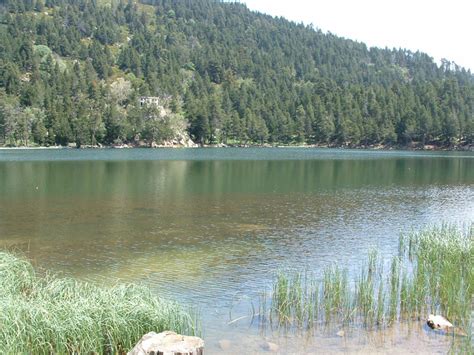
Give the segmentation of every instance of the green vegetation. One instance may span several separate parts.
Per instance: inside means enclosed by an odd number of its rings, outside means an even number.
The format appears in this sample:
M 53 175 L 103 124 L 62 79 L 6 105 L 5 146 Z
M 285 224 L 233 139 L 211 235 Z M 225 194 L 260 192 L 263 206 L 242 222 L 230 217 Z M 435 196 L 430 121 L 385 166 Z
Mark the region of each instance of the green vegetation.
M 153 331 L 173 330 L 183 334 L 195 332 L 194 319 L 180 308 L 177 304 L 154 297 L 147 288 L 131 285 L 126 285 L 104 288 L 88 283 L 48 276 L 38 278 L 30 262 L 6 252 L 0 252 L 0 353 L 5 354 L 31 353 L 35 354 L 68 353 L 122 353 L 130 350 L 145 333 Z
M 384 263 L 374 252 L 370 253 L 367 261 L 355 278 L 350 281 L 347 271 L 336 267 L 326 269 L 321 281 L 307 273 L 281 272 L 276 276 L 270 303 L 263 294 L 260 309 L 260 317 L 263 326 L 292 327 L 307 329 L 329 325 L 363 327 L 369 329 L 380 329 L 392 325 L 396 322 L 408 322 L 414 320 L 425 320 L 430 313 L 445 315 L 455 326 L 454 335 L 465 334 L 463 346 L 472 350 L 472 321 L 474 286 L 474 228 L 464 230 L 453 226 L 443 226 L 400 237 L 400 254 L 394 257 L 388 270 L 384 273 Z
M 243 4 L 208 0 L 184 1 L 160 0 L 1 0 L 0 5 L 0 144 L 11 146 L 28 145 L 66 145 L 72 142 L 82 145 L 159 142 L 171 138 L 179 126 L 198 143 L 299 143 L 360 146 L 379 144 L 406 146 L 429 144 L 448 147 L 473 144 L 474 135 L 474 81 L 472 73 L 447 60 L 439 66 L 427 54 L 399 49 L 368 48 L 365 44 L 344 39 L 308 26 L 249 11 Z M 159 105 L 139 105 L 140 96 L 159 96 Z

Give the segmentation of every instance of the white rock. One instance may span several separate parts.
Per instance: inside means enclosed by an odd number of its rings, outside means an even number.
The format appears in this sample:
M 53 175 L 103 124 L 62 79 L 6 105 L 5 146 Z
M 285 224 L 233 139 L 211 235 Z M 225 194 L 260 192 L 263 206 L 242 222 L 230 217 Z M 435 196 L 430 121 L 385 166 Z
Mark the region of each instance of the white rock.
M 172 355 L 176 354 L 185 355 L 203 355 L 204 341 L 197 337 L 180 335 L 170 331 L 166 331 L 158 334 L 154 332 L 146 333 L 135 346 L 127 355 L 142 355 L 155 354 Z
M 449 322 L 446 318 L 440 315 L 436 315 L 430 314 L 427 321 L 427 324 L 430 328 L 435 329 L 443 329 L 445 330 L 453 327 L 453 324 Z

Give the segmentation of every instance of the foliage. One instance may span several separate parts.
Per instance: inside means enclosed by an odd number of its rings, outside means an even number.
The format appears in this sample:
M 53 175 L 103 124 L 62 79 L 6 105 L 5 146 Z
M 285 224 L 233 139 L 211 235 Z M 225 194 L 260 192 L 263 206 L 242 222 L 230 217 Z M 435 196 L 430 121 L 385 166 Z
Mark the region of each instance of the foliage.
M 449 318 L 455 326 L 454 336 L 465 335 L 457 345 L 461 345 L 465 351 L 472 352 L 472 320 L 474 288 L 474 228 L 463 229 L 455 226 L 446 225 L 430 229 L 400 237 L 400 254 L 394 257 L 388 269 L 384 272 L 384 261 L 372 251 L 356 277 L 352 281 L 348 276 L 348 271 L 335 267 L 329 267 L 324 271 L 322 280 L 307 272 L 279 272 L 274 282 L 270 303 L 268 303 L 268 295 L 264 293 L 260 302 L 260 325 L 265 326 L 269 325 L 277 327 L 313 329 L 321 325 L 340 325 L 379 329 L 393 325 L 396 321 L 405 322 L 427 318 L 430 313 L 443 315 Z
M 195 331 L 193 318 L 185 312 L 177 304 L 155 297 L 148 288 L 132 285 L 120 285 L 109 288 L 100 287 L 92 284 L 71 279 L 60 279 L 52 276 L 38 277 L 30 263 L 24 259 L 6 252 L 0 252 L 0 353 L 7 354 L 32 353 L 37 354 L 66 353 L 124 353 L 132 348 L 145 333 L 152 331 L 174 330 L 180 333 L 191 333 Z
M 185 126 L 195 141 L 203 143 L 237 142 L 244 143 L 261 143 L 265 142 L 346 145 L 389 144 L 393 145 L 432 144 L 443 145 L 472 144 L 474 136 L 474 78 L 470 72 L 445 59 L 439 67 L 427 54 L 399 49 L 367 48 L 365 44 L 344 39 L 308 26 L 249 11 L 243 4 L 210 0 L 185 1 L 157 0 L 128 1 L 62 0 L 5 0 L 0 3 L 0 107 L 0 144 L 13 145 L 35 144 L 48 145 L 75 143 L 84 144 L 162 140 L 168 135 L 165 121 L 146 122 L 147 112 L 137 104 L 140 96 L 154 96 L 162 98 L 169 113 L 180 114 L 186 122 Z M 33 126 L 23 126 L 15 112 L 34 107 L 32 121 L 41 111 L 45 134 L 33 133 Z M 179 113 L 171 102 L 182 102 Z

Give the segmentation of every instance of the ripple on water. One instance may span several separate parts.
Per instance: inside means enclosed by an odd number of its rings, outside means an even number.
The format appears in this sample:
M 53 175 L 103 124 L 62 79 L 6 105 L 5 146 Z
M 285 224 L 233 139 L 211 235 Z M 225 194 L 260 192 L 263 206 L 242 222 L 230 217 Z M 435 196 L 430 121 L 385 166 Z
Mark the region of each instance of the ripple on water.
M 444 348 L 444 338 L 433 338 L 423 330 L 386 332 L 376 336 L 387 341 L 386 345 L 361 335 L 342 339 L 331 334 L 316 334 L 312 342 L 295 336 L 283 337 L 272 334 L 260 335 L 248 322 L 250 303 L 264 289 L 268 287 L 277 270 L 283 268 L 308 269 L 316 274 L 332 263 L 355 270 L 370 248 L 377 248 L 387 259 L 397 251 L 399 233 L 439 222 L 468 222 L 474 219 L 474 155 L 466 154 L 383 152 L 295 149 L 231 150 L 54 151 L 0 152 L 0 245 L 28 251 L 35 264 L 62 274 L 106 283 L 120 280 L 147 283 L 156 293 L 199 307 L 210 352 L 216 350 L 213 345 L 223 338 L 237 339 L 257 353 L 262 339 L 278 343 L 281 349 L 308 349 L 316 352 L 372 352 L 380 345 L 385 352 Z M 231 308 L 233 319 L 243 316 L 242 321 L 227 325 Z

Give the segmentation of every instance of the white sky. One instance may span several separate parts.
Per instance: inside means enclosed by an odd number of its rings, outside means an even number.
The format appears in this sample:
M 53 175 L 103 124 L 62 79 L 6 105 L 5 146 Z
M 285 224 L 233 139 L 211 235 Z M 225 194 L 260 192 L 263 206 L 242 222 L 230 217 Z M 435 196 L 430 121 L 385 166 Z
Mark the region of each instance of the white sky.
M 330 32 L 339 36 L 363 42 L 370 46 L 404 48 L 414 51 L 419 50 L 428 54 L 438 62 L 441 58 L 445 58 L 474 71 L 474 0 L 323 0 L 240 0 L 251 9 L 276 16 L 282 16 L 290 20 L 311 24 L 325 32 Z

